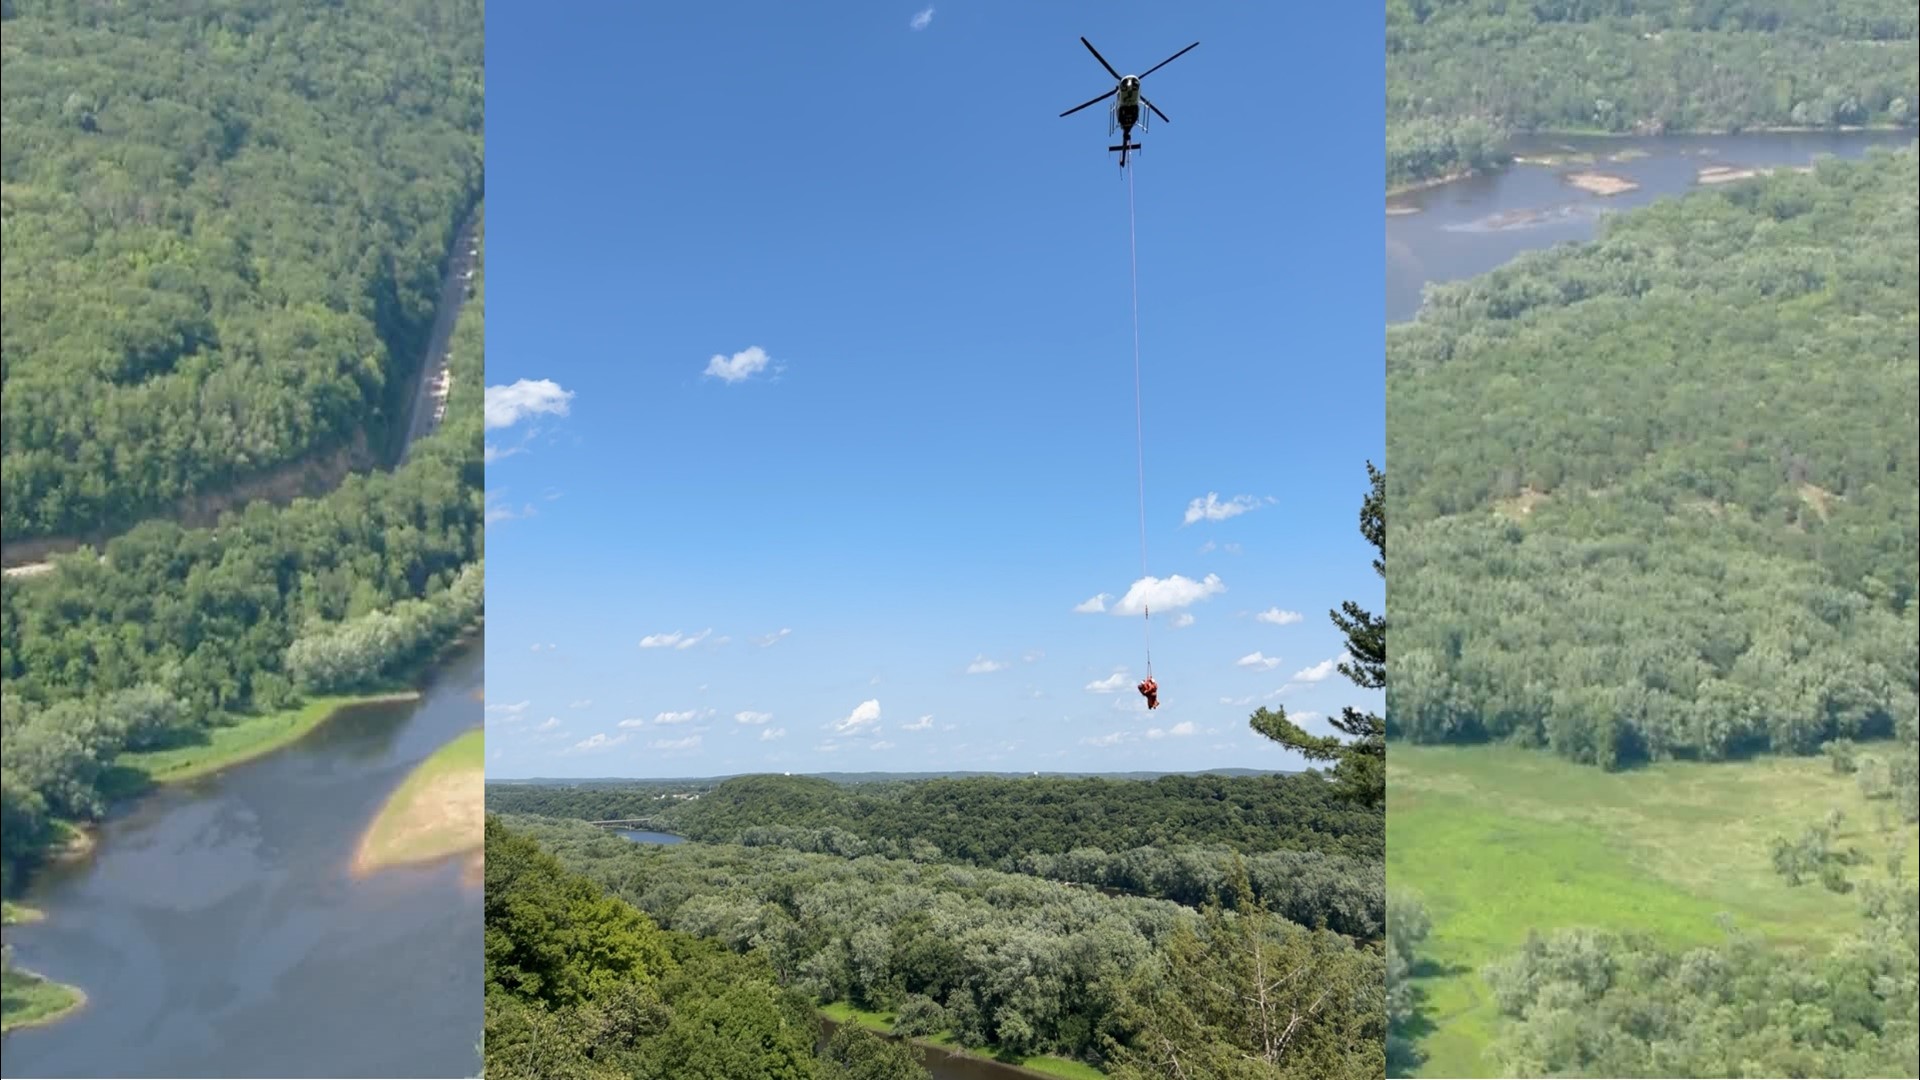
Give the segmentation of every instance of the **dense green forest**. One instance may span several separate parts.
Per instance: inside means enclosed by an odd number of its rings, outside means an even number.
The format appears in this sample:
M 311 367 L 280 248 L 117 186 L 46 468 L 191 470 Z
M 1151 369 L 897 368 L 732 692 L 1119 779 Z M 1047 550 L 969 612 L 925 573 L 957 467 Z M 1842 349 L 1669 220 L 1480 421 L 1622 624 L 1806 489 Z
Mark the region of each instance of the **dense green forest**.
M 1229 905 L 1238 899 L 1230 880 L 1237 862 L 1248 882 L 1250 899 L 1304 925 L 1322 925 L 1365 940 L 1380 936 L 1384 909 L 1383 818 L 1378 810 L 1342 802 L 1324 778 L 1304 774 L 1237 778 L 1171 776 L 1148 782 L 1100 779 L 980 778 L 842 786 L 817 777 L 750 776 L 728 780 L 697 799 L 664 799 L 644 789 L 610 787 L 552 788 L 489 785 L 487 796 L 490 811 L 596 820 L 642 819 L 655 828 L 707 843 L 786 848 L 853 858 L 869 855 L 923 862 L 960 863 L 1197 906 L 1216 895 Z
M 445 255 L 482 187 L 483 5 L 479 0 L 347 0 L 318 7 L 223 0 L 136 6 L 21 0 L 4 9 L 4 155 L 0 157 L 0 250 L 6 320 L 0 326 L 0 529 L 8 540 L 111 532 L 285 464 L 353 445 L 369 460 L 392 443 L 431 324 Z
M 1808 754 L 1833 738 L 1878 739 L 1913 731 L 1920 680 L 1915 595 L 1920 558 L 1920 362 L 1916 358 L 1920 168 L 1910 151 L 1695 194 L 1614 219 L 1595 244 L 1534 254 L 1480 279 L 1437 287 L 1417 322 L 1388 329 L 1389 446 L 1401 462 L 1390 484 L 1398 562 L 1392 604 L 1400 638 L 1388 691 L 1390 735 L 1421 741 L 1515 740 L 1609 767 L 1674 756 L 1718 759 L 1769 750 Z M 1911 804 L 1916 768 L 1909 754 L 1890 780 Z
M 207 741 L 209 732 L 295 707 L 306 696 L 368 688 L 407 674 L 480 617 L 484 606 L 482 412 L 485 270 L 476 266 L 474 296 L 466 303 L 450 349 L 451 390 L 446 419 L 396 472 L 349 476 L 332 494 L 278 508 L 261 503 L 225 515 L 215 528 L 186 529 L 164 521 L 147 522 L 110 541 L 102 554 L 85 548 L 57 559 L 55 572 L 0 580 L 0 738 L 4 739 L 4 766 L 0 766 L 0 868 L 7 890 L 61 833 L 59 821 L 84 822 L 104 814 L 111 798 L 142 782 L 127 755 Z
M 488 840 L 489 1069 L 528 1038 L 502 1032 L 510 1024 L 589 1028 L 565 1016 L 570 1004 L 640 980 L 604 975 L 593 992 L 596 970 L 624 952 L 581 916 L 544 916 L 502 883 L 517 871 L 496 849 L 534 842 L 551 855 L 516 846 L 515 863 L 540 866 L 534 888 L 571 892 L 574 913 L 595 906 L 629 925 L 689 935 L 743 957 L 737 1001 L 721 1001 L 718 979 L 655 1011 L 646 1038 L 667 1038 L 679 1015 L 727 1013 L 704 1028 L 731 1046 L 754 1045 L 780 1062 L 733 1074 L 809 1076 L 796 1040 L 780 1041 L 807 1003 L 840 1003 L 895 1014 L 900 1035 L 950 1033 L 965 1045 L 991 1045 L 1010 1055 L 1049 1053 L 1094 1063 L 1118 1077 L 1378 1077 L 1383 1067 L 1382 955 L 1379 946 L 1301 927 L 1244 901 L 1197 910 L 1165 901 L 1108 895 L 1027 876 L 962 866 L 723 845 L 640 846 L 580 822 L 489 815 Z M 665 1061 L 704 1060 L 714 1051 L 690 1038 L 664 1060 L 657 1049 L 596 1051 L 590 1035 L 572 1039 L 573 1052 L 606 1060 L 608 1076 L 655 1077 Z M 543 965 L 531 983 L 563 987 L 527 1018 L 508 1021 L 508 1008 L 524 1011 L 530 998 L 493 974 L 510 965 Z M 642 958 L 621 964 L 657 971 L 663 960 Z M 672 955 L 675 947 L 656 937 L 651 957 Z M 749 1038 L 749 998 L 763 1025 Z M 539 860 L 555 856 L 566 872 Z
M 1500 161 L 1509 134 L 1534 131 L 1637 133 L 1915 124 L 1920 118 L 1920 16 L 1909 0 L 1542 0 L 1527 4 L 1498 0 L 1388 0 L 1386 7 L 1387 182 L 1389 187 L 1488 166 Z

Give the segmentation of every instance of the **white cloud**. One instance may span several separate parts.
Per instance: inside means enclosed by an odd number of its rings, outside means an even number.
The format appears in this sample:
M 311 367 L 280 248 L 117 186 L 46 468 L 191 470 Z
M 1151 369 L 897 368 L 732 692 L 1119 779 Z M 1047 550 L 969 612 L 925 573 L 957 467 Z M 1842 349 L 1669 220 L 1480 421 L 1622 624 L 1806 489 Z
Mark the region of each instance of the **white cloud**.
M 1116 745 L 1125 740 L 1128 735 L 1124 732 L 1114 732 L 1103 736 L 1083 738 L 1080 742 L 1084 745 L 1099 747 L 1108 747 Z
M 762 371 L 770 364 L 770 358 L 762 347 L 752 346 L 729 357 L 719 354 L 713 355 L 703 373 L 707 377 L 718 378 L 729 384 L 745 380 Z
M 1222 696 L 1218 699 L 1220 704 L 1224 706 L 1242 707 L 1253 704 L 1255 699 L 1250 695 L 1236 699 Z
M 783 738 L 786 734 L 785 728 L 770 728 L 762 730 L 759 737 L 759 741 L 773 741 Z
M 515 703 L 509 703 L 489 704 L 485 706 L 485 712 L 489 713 L 502 714 L 517 717 L 524 712 L 530 705 L 530 701 L 523 700 Z
M 929 714 L 920 717 L 917 721 L 902 726 L 900 730 L 909 731 L 920 731 L 930 729 L 933 725 L 933 716 Z
M 1107 611 L 1107 602 L 1111 599 L 1110 594 L 1101 593 L 1075 606 L 1073 610 L 1077 613 L 1101 613 Z
M 591 707 L 593 703 L 593 699 L 579 699 L 569 703 L 569 708 L 574 709 L 581 709 Z
M 912 30 L 919 31 L 926 29 L 933 20 L 935 9 L 930 6 L 912 16 L 909 25 Z
M 742 711 L 735 714 L 734 718 L 739 724 L 758 725 L 764 725 L 773 719 L 773 714 L 765 712 L 747 711 Z
M 518 454 L 524 451 L 524 447 L 515 447 L 507 449 L 503 449 L 492 443 L 485 443 L 483 457 L 483 464 L 490 464 L 498 460 Z
M 1327 660 L 1300 671 L 1292 676 L 1292 681 L 1309 683 L 1322 681 L 1334 674 L 1339 664 L 1350 658 L 1344 653 L 1338 657 Z
M 1177 574 L 1164 579 L 1146 577 L 1134 582 L 1124 597 L 1110 609 L 1114 615 L 1139 615 L 1146 607 L 1164 611 L 1190 606 L 1225 591 L 1225 587 L 1217 575 L 1210 574 L 1198 582 Z
M 1176 724 L 1172 728 L 1164 730 L 1156 728 L 1148 730 L 1147 734 L 1148 739 L 1159 739 L 1167 737 L 1183 737 L 1190 736 L 1196 733 L 1195 725 L 1189 721 Z
M 1091 682 L 1084 687 L 1087 692 L 1098 694 L 1109 694 L 1114 693 L 1128 686 L 1130 682 L 1130 675 L 1123 669 L 1114 673 L 1108 678 Z
M 644 717 L 630 717 L 620 721 L 617 726 L 621 728 L 639 728 L 644 727 L 649 723 Z
M 1217 493 L 1209 492 L 1205 497 L 1192 500 L 1184 515 L 1183 525 L 1190 525 L 1199 521 L 1222 521 L 1239 515 L 1256 508 L 1260 501 L 1251 496 L 1241 495 L 1225 501 L 1219 499 Z
M 1045 658 L 1045 651 L 1036 649 L 1025 653 L 1022 658 L 1025 663 L 1035 663 Z
M 554 381 L 521 379 L 510 385 L 486 387 L 484 393 L 484 427 L 489 430 L 512 426 L 521 420 L 534 415 L 567 415 L 574 393 L 563 389 Z
M 1281 664 L 1281 659 L 1277 657 L 1267 657 L 1257 650 L 1256 652 L 1243 657 L 1236 661 L 1237 666 L 1263 671 L 1271 670 Z
M 792 633 L 791 628 L 783 628 L 775 632 L 754 639 L 754 644 L 763 647 L 772 646 Z
M 837 734 L 846 735 L 877 724 L 881 717 L 881 707 L 877 699 L 869 699 L 855 708 L 849 716 L 832 724 L 832 728 Z
M 647 745 L 649 749 L 664 751 L 681 751 L 699 749 L 703 738 L 698 734 L 675 740 L 657 740 Z
M 701 710 L 685 710 L 661 712 L 653 718 L 653 723 L 657 725 L 673 725 L 685 723 L 701 718 L 702 714 Z
M 587 752 L 608 749 L 625 741 L 628 736 L 624 735 L 612 736 L 602 733 L 596 733 L 587 739 L 580 742 L 571 747 L 570 752 Z
M 882 740 L 874 743 L 870 745 L 869 750 L 878 751 L 892 749 L 895 744 L 889 741 Z
M 552 730 L 560 726 L 561 722 L 558 717 L 550 717 L 536 728 L 537 731 L 543 732 Z
M 1192 626 L 1196 621 L 1195 616 L 1190 613 L 1183 612 L 1175 616 L 1172 621 L 1173 628 L 1184 628 Z
M 484 514 L 484 523 L 489 525 L 501 522 L 537 516 L 535 508 L 530 505 L 524 505 L 517 510 L 503 503 L 495 501 L 498 496 L 490 494 L 486 497 L 486 508 Z
M 979 655 L 966 669 L 966 674 L 981 674 L 990 673 L 1004 669 L 1007 665 L 1001 662 Z
M 1316 711 L 1303 711 L 1296 713 L 1289 713 L 1289 718 L 1294 721 L 1303 723 L 1312 720 L 1320 718 L 1322 714 Z
M 1303 617 L 1300 613 L 1281 609 L 1275 607 L 1259 613 L 1255 617 L 1257 621 L 1278 625 L 1289 625 L 1302 621 Z
M 710 628 L 695 634 L 686 634 L 677 630 L 673 632 L 647 635 L 639 642 L 639 647 L 644 649 L 659 648 L 688 649 L 696 646 L 713 634 Z M 727 639 L 721 638 L 714 644 L 722 644 Z

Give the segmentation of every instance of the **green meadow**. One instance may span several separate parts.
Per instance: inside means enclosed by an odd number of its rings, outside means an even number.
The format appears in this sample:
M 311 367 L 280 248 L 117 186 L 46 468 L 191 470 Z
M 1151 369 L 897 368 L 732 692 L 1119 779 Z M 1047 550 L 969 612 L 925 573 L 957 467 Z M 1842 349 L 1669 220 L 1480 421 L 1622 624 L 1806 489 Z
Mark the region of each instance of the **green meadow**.
M 1499 747 L 1426 747 L 1395 743 L 1389 751 L 1388 877 L 1391 888 L 1417 893 L 1433 917 L 1414 980 L 1422 996 L 1424 1077 L 1481 1077 L 1497 1075 L 1484 1055 L 1500 1018 L 1480 969 L 1521 947 L 1529 931 L 1580 925 L 1646 933 L 1675 946 L 1722 941 L 1721 916 L 1774 942 L 1822 947 L 1858 926 L 1855 902 L 1810 883 L 1791 888 L 1771 868 L 1771 840 L 1795 836 L 1837 806 L 1846 815 L 1836 842 L 1857 847 L 1873 860 L 1850 871 L 1855 881 L 1887 875 L 1887 853 L 1896 846 L 1903 852 L 1902 874 L 1911 879 L 1920 860 L 1920 827 L 1899 825 L 1887 801 L 1867 801 L 1853 776 L 1837 774 L 1824 758 L 1766 758 L 1734 763 L 1666 763 L 1612 774 L 1544 753 Z M 1887 743 L 1862 746 L 1863 757 L 1897 752 Z

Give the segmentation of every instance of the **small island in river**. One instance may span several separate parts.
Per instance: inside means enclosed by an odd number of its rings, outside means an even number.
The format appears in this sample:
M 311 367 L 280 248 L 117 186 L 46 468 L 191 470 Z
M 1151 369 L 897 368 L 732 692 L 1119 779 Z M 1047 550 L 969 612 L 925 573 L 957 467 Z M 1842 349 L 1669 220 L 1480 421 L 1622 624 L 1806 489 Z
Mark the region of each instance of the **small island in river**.
M 484 731 L 478 728 L 465 732 L 424 760 L 390 797 L 363 838 L 353 864 L 354 875 L 362 876 L 399 866 L 423 864 L 466 853 L 474 855 L 468 877 L 478 881 L 479 853 L 483 843 L 484 790 Z

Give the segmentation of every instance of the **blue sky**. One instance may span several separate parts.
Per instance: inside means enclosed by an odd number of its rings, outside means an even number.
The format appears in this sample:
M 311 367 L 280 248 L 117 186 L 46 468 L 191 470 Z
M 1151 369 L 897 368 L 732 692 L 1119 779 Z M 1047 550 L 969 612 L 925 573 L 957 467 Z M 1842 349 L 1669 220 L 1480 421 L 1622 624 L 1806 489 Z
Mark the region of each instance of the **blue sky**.
M 1368 458 L 1382 460 L 1381 13 L 1377 6 L 1008 2 L 958 4 L 501 5 L 489 9 L 488 736 L 490 776 L 703 776 L 755 771 L 1298 768 L 1303 763 L 1246 727 L 1260 703 L 1323 716 L 1380 699 L 1330 671 L 1343 643 L 1325 613 L 1350 598 L 1379 611 L 1384 591 L 1356 525 Z M 1126 180 L 1107 148 L 1105 105 L 1057 117 L 1114 83 L 1077 41 L 1083 33 L 1125 74 L 1202 43 L 1144 83 L 1171 123 L 1153 122 L 1135 164 L 1148 573 L 1142 586 Z M 1150 640 L 1163 705 L 1151 714 L 1132 688 L 1147 666 L 1143 618 L 1119 613 L 1139 588 L 1156 594 Z

